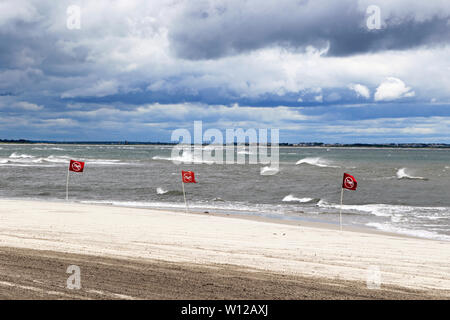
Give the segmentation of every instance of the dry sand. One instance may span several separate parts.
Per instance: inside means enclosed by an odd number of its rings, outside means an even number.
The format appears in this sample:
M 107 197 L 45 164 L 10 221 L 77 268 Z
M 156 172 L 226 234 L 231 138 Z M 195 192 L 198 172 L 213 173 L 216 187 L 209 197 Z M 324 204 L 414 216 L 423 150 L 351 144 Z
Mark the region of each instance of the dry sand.
M 174 298 L 217 298 L 310 299 L 337 298 L 450 298 L 450 242 L 404 237 L 360 230 L 340 231 L 308 223 L 279 223 L 213 215 L 188 214 L 177 212 L 59 202 L 0 200 L 0 298 Z M 64 271 L 71 263 L 81 267 L 82 289 L 76 291 L 65 289 L 65 282 L 68 276 Z M 366 281 L 374 272 L 370 270 L 380 270 L 381 290 L 366 289 Z

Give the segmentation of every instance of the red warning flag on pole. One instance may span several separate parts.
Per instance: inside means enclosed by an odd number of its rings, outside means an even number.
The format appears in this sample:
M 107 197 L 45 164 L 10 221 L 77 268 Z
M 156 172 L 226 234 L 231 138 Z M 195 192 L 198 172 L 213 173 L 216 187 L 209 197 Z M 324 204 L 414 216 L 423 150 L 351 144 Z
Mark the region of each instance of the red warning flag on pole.
M 182 182 L 185 183 L 197 183 L 195 179 L 195 175 L 193 171 L 182 171 Z
M 85 162 L 70 160 L 69 168 L 67 172 L 66 191 L 66 200 L 70 199 L 69 198 L 69 182 L 70 172 L 73 172 L 80 173 L 84 171 Z
M 357 188 L 357 182 L 355 178 L 351 175 L 346 173 L 344 173 L 342 187 L 343 188 L 350 190 L 356 190 Z
M 188 213 L 188 205 L 187 203 L 185 189 L 184 184 L 187 183 L 197 183 L 195 179 L 195 175 L 193 171 L 183 171 L 182 169 L 182 187 L 184 199 L 185 203 L 186 213 Z
M 352 190 L 356 190 L 357 188 L 357 181 L 352 175 L 345 173 L 344 173 L 341 191 L 341 199 L 340 204 L 341 202 L 339 215 L 340 221 L 340 229 L 342 232 L 342 211 L 343 201 L 344 189 Z
M 75 172 L 79 172 L 79 173 L 83 172 L 85 164 L 85 162 L 78 161 L 72 160 L 70 160 L 69 171 Z

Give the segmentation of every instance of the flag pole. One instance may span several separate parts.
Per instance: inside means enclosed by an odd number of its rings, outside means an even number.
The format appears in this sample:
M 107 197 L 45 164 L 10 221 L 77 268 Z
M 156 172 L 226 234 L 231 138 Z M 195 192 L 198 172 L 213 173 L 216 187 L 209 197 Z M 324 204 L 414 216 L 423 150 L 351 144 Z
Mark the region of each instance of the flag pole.
M 67 176 L 66 189 L 66 201 L 68 201 L 69 197 L 68 199 L 69 195 L 69 183 L 70 171 L 68 168 L 67 172 Z
M 343 200 L 344 188 L 341 187 L 341 192 L 340 207 L 340 215 L 339 213 L 340 221 L 340 231 L 342 231 L 342 210 Z
M 182 181 L 182 187 L 183 193 L 185 204 L 185 210 L 187 214 L 188 212 L 188 207 L 186 197 L 184 185 L 183 178 Z

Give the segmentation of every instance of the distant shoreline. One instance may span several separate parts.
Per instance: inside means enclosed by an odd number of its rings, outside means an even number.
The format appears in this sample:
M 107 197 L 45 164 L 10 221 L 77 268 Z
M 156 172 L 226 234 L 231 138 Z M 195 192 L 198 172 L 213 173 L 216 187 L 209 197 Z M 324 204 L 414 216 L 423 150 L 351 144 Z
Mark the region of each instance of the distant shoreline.
M 427 149 L 431 148 L 436 149 L 450 149 L 450 144 L 440 143 L 420 143 L 376 144 L 365 144 L 361 143 L 349 144 L 342 144 L 338 143 L 332 144 L 320 143 L 312 142 L 314 143 L 305 142 L 303 143 L 280 143 L 278 147 L 310 147 L 315 148 L 319 147 L 326 148 L 378 148 L 404 149 L 406 148 L 423 149 Z M 169 142 L 140 142 L 118 141 L 62 141 L 36 141 L 20 139 L 16 140 L 0 139 L 0 144 L 21 144 L 25 145 L 32 144 L 32 145 L 39 144 L 64 145 L 176 145 L 179 143 Z M 235 145 L 242 145 L 248 146 L 248 143 L 240 144 L 235 143 Z M 204 143 L 203 146 L 207 146 L 212 144 Z

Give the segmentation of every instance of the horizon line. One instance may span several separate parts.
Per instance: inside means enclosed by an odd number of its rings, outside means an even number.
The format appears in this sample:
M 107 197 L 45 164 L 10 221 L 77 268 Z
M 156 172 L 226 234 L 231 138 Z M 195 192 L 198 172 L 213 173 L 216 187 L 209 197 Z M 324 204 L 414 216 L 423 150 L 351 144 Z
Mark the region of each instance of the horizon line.
M 450 148 L 450 144 L 448 143 L 433 142 L 427 143 L 423 142 L 381 143 L 343 143 L 335 142 L 337 143 L 315 142 L 279 142 L 278 146 L 305 146 L 318 147 L 322 146 L 326 147 L 347 146 L 396 147 L 433 147 Z M 129 144 L 136 145 L 177 145 L 181 143 L 177 142 L 151 141 L 130 141 L 126 140 L 110 141 L 77 141 L 73 140 L 69 141 L 41 140 L 15 139 L 0 139 L 0 143 L 5 144 L 11 143 L 12 144 L 16 143 L 23 144 L 40 144 L 38 143 L 47 144 L 94 144 L 117 145 L 125 145 Z M 247 142 L 234 142 L 233 145 L 251 145 Z M 204 142 L 202 145 L 228 145 L 226 144 L 217 144 Z M 184 145 L 195 145 L 194 143 Z M 267 143 L 267 145 L 271 145 L 271 143 Z M 255 144 L 259 146 L 259 143 Z

